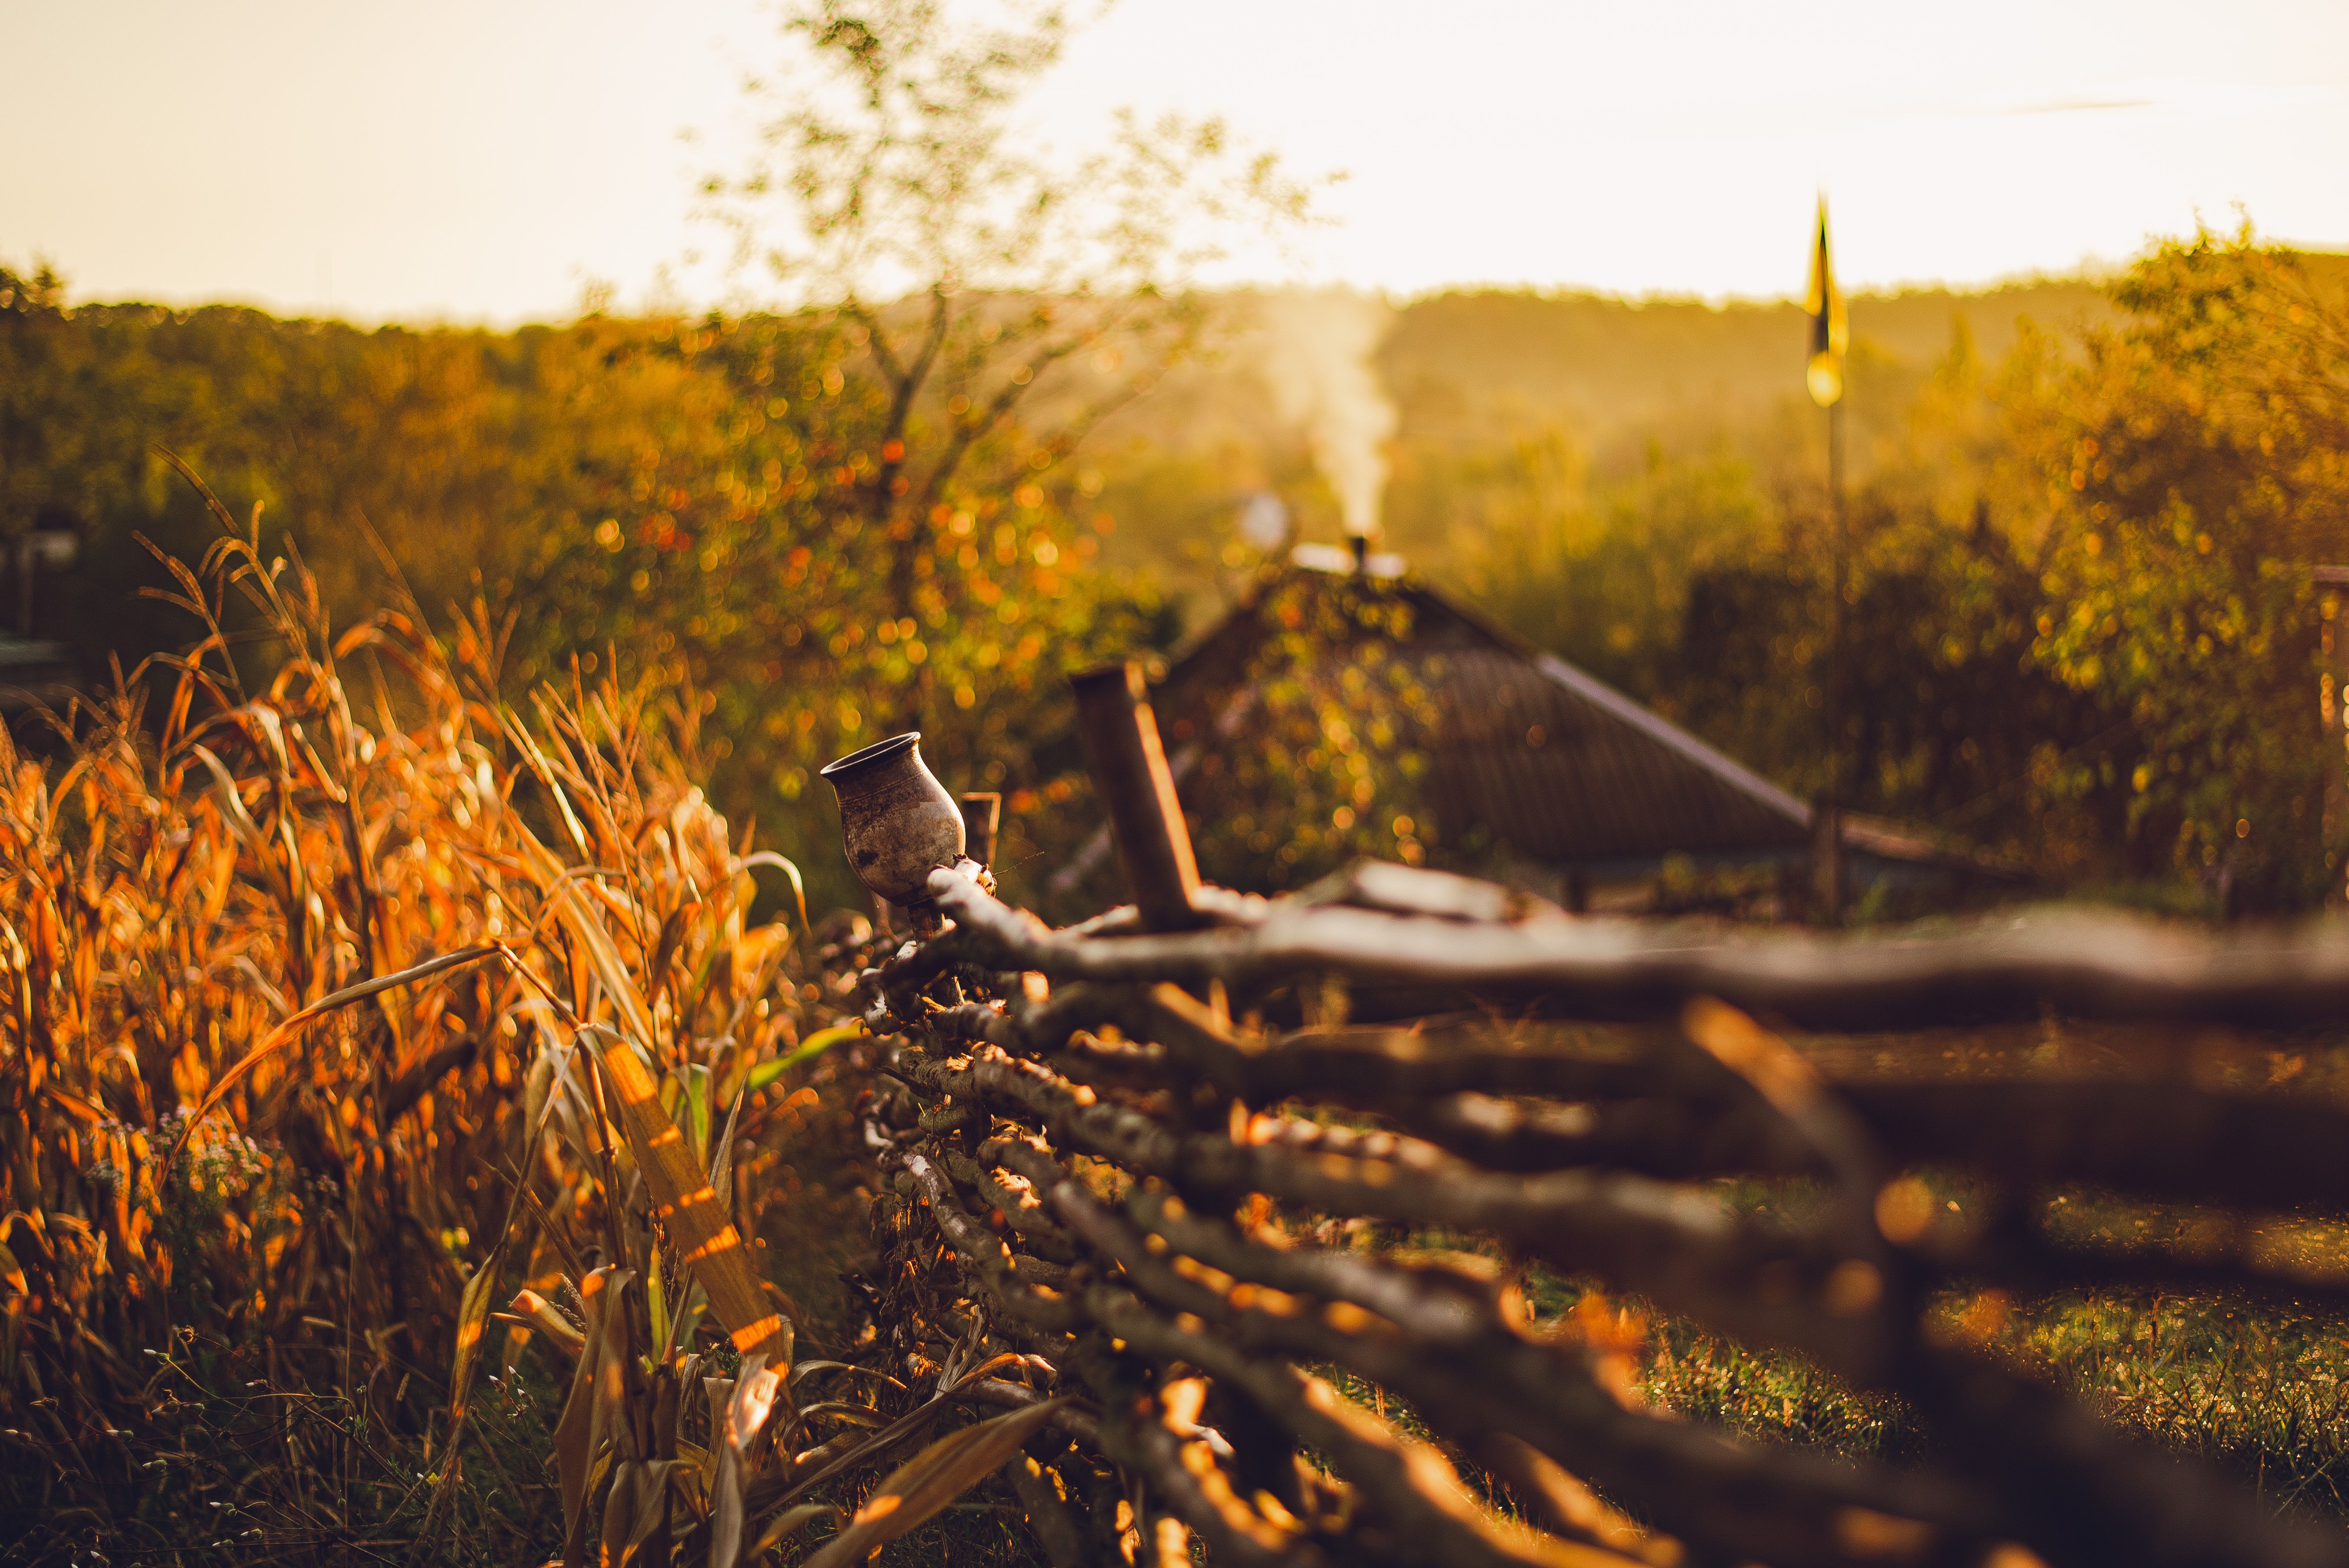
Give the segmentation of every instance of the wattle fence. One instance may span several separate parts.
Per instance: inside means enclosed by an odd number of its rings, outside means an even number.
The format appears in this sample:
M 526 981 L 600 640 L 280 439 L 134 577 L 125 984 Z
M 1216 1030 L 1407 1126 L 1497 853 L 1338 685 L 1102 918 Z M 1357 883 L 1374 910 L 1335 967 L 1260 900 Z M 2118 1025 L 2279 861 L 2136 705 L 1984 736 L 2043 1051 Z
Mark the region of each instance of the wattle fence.
M 2038 1078 L 1837 1084 L 1774 1030 L 1866 1031 L 2061 1016 L 2162 1023 L 2330 1026 L 2349 1009 L 2349 940 L 2204 940 L 2096 918 L 1917 943 L 1775 934 L 1692 943 L 1670 928 L 1571 918 L 1485 882 L 1368 862 L 1299 895 L 1269 901 L 1199 885 L 1139 684 L 1123 676 L 1080 689 L 1087 741 L 1136 903 L 1061 932 L 999 902 L 976 863 L 931 872 L 917 937 L 863 977 L 867 1027 L 886 1042 L 863 1130 L 888 1185 L 874 1205 L 874 1365 L 1003 1407 L 1053 1401 L 1048 1424 L 1004 1470 L 1051 1562 L 1254 1563 L 1781 1564 L 2349 1564 L 2349 1539 L 2282 1522 L 2246 1488 L 2144 1446 L 1998 1353 L 1962 1306 L 2078 1289 L 2230 1291 L 2331 1311 L 2349 1304 L 2349 1278 L 2301 1275 L 2252 1245 L 2247 1222 L 2195 1251 L 2092 1246 L 2047 1223 L 2047 1193 L 2077 1185 L 2232 1215 L 2349 1206 L 2349 1113 L 2317 1103 L 2217 1091 L 2177 1072 L 2090 1083 Z M 1924 1458 L 1897 1467 L 1744 1441 L 1628 1398 L 1615 1350 L 1572 1322 L 1532 1317 L 1519 1288 L 1529 1269 L 1588 1281 L 1742 1345 L 1798 1354 L 1855 1388 L 1898 1397 L 1927 1438 Z M 1914 1174 L 1956 1170 L 1992 1194 L 1982 1215 L 1956 1224 Z M 1715 1178 L 1792 1179 L 1801 1200 L 1741 1212 Z

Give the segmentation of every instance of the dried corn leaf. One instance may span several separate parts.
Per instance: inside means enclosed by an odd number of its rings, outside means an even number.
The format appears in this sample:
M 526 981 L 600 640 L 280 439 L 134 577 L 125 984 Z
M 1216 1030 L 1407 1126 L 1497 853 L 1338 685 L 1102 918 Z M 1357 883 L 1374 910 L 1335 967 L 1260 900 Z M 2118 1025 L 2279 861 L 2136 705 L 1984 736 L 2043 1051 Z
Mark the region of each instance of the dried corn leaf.
M 567 794 L 554 774 L 552 765 L 526 727 L 519 723 L 501 704 L 498 715 L 504 729 L 554 801 L 574 849 L 583 859 L 588 855 L 587 837 Z M 516 822 L 514 830 L 533 847 L 536 847 L 534 840 Z
M 636 1564 L 667 1566 L 670 1560 L 670 1475 L 683 1461 L 668 1460 L 649 1461 L 626 1460 L 616 1466 L 603 1516 L 599 1558 L 602 1568 L 633 1568 Z
M 734 1141 L 749 1091 L 746 1084 L 735 1095 L 722 1132 L 709 1151 L 708 1164 L 711 1184 L 721 1209 L 730 1212 L 733 1212 Z
M 585 1344 L 568 1398 L 553 1436 L 566 1522 L 565 1563 L 576 1563 L 585 1537 L 587 1503 L 599 1454 L 610 1438 L 624 1432 L 628 1326 L 621 1297 L 634 1274 L 608 1265 L 593 1271 L 580 1285 L 587 1321 Z
M 550 1341 L 567 1355 L 577 1357 L 585 1345 L 585 1335 L 548 1301 L 535 1291 L 524 1289 L 518 1292 L 512 1303 L 509 1315 L 500 1315 L 503 1320 L 522 1322 L 531 1328 L 546 1336 Z
M 487 958 L 502 955 L 505 950 L 495 943 L 463 948 L 390 975 L 367 980 L 336 991 L 287 1017 L 215 1083 L 186 1122 L 164 1163 L 165 1170 L 173 1168 L 197 1126 L 215 1109 L 231 1089 L 270 1056 L 297 1037 L 303 1028 L 320 1016 L 393 987 L 420 980 Z
M 734 1568 L 743 1532 L 744 1496 L 750 1447 L 766 1424 L 784 1385 L 782 1376 L 767 1365 L 768 1357 L 764 1354 L 747 1356 L 726 1404 L 723 1419 L 715 1431 L 717 1465 L 712 1498 L 709 1568 Z
M 770 1306 L 739 1234 L 704 1171 L 696 1167 L 682 1133 L 659 1106 L 657 1084 L 636 1054 L 626 1047 L 607 1048 L 604 1030 L 590 1026 L 585 1032 L 605 1073 L 619 1110 L 621 1128 L 652 1198 L 656 1215 L 703 1288 L 712 1308 L 740 1354 L 763 1353 L 787 1362 L 792 1326 Z
M 725 1412 L 730 1401 L 735 1379 L 722 1377 L 707 1377 L 702 1379 L 707 1407 L 707 1426 L 711 1437 L 712 1447 L 704 1460 L 705 1480 L 714 1497 L 716 1491 L 716 1470 L 719 1453 L 722 1451 Z
M 744 1457 L 769 1419 L 779 1398 L 785 1398 L 783 1373 L 769 1366 L 766 1355 L 746 1357 L 727 1407 L 723 1433 L 723 1444 L 738 1457 Z
M 684 1130 L 688 1134 L 697 1163 L 706 1167 L 709 1162 L 709 1141 L 712 1119 L 710 1071 L 705 1064 L 688 1063 L 672 1071 L 681 1088 L 680 1106 Z
M 291 895 L 283 870 L 269 851 L 268 841 L 246 808 L 233 777 L 219 758 L 207 748 L 198 743 L 191 748 L 213 776 L 220 810 L 239 840 L 249 849 L 268 882 L 270 893 L 283 901 Z
M 820 1518 L 829 1515 L 837 1520 L 843 1511 L 834 1504 L 816 1502 L 799 1505 L 782 1511 L 768 1522 L 749 1554 L 750 1560 L 755 1562 Z
M 622 1032 L 636 1048 L 650 1053 L 657 1037 L 648 1008 L 620 951 L 581 885 L 551 852 L 517 821 L 511 828 L 526 866 L 562 922 L 587 955 L 596 976 L 612 1001 Z
M 883 1429 L 893 1424 L 891 1418 L 872 1408 L 843 1401 L 826 1401 L 804 1408 L 801 1413 L 804 1419 L 812 1421 L 821 1418 L 830 1418 L 846 1426 L 859 1427 L 874 1430 Z
M 989 1476 L 1051 1417 L 1065 1400 L 1054 1398 L 966 1428 L 933 1442 L 881 1483 L 845 1530 L 808 1559 L 803 1568 L 845 1568 L 923 1523 Z
M 709 1512 L 709 1480 L 714 1461 L 711 1455 L 698 1445 L 680 1439 L 676 1445 L 678 1468 L 670 1473 L 670 1480 L 677 1498 L 692 1513 L 697 1523 L 707 1523 Z
M 449 1429 L 452 1436 L 461 1428 L 479 1361 L 479 1354 L 504 1251 L 504 1240 L 502 1236 L 465 1284 L 461 1294 L 450 1385 Z
M 653 1199 L 657 1216 L 697 1278 L 738 1351 L 788 1357 L 787 1324 L 769 1305 L 742 1243 L 704 1171 L 697 1166 L 681 1130 L 659 1105 L 659 1084 L 646 1063 L 655 1037 L 648 1011 L 613 939 L 554 856 L 517 825 L 514 831 L 533 873 L 595 968 L 624 1025 L 619 1036 L 592 1025 L 583 1029 L 617 1100 L 623 1133 Z M 622 1049 L 609 1049 L 607 1037 L 623 1041 Z
M 756 852 L 739 861 L 733 868 L 739 872 L 746 872 L 760 865 L 770 865 L 782 870 L 792 885 L 802 929 L 809 928 L 808 909 L 803 881 L 795 862 L 774 851 L 765 851 Z
M 808 1377 L 820 1372 L 841 1371 L 874 1379 L 904 1392 L 906 1385 L 885 1372 L 840 1361 L 818 1359 L 795 1364 L 790 1381 L 795 1387 Z

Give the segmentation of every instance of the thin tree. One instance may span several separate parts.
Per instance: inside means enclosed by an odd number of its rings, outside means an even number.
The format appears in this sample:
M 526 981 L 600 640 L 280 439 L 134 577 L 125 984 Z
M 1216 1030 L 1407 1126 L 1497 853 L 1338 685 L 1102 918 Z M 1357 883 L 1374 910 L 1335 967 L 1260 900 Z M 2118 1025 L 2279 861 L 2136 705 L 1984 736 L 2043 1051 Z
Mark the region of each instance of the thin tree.
M 786 14 L 787 68 L 749 87 L 764 111 L 755 156 L 743 172 L 706 181 L 709 211 L 732 231 L 737 277 L 749 294 L 837 330 L 862 356 L 879 393 L 871 460 L 841 499 L 890 541 L 885 612 L 932 624 L 950 609 L 951 591 L 923 572 L 963 497 L 1009 495 L 1061 462 L 1103 418 L 1147 390 L 1168 366 L 1197 350 L 1215 322 L 1195 281 L 1237 232 L 1278 232 L 1307 220 L 1309 195 L 1269 154 L 1244 152 L 1220 121 L 1119 115 L 1104 147 L 1064 160 L 1033 147 L 1014 118 L 1024 97 L 1060 59 L 1071 31 L 1061 9 L 997 8 L 985 21 L 948 17 L 936 0 L 815 1 Z M 918 723 L 931 684 L 921 667 L 908 694 L 907 718 Z

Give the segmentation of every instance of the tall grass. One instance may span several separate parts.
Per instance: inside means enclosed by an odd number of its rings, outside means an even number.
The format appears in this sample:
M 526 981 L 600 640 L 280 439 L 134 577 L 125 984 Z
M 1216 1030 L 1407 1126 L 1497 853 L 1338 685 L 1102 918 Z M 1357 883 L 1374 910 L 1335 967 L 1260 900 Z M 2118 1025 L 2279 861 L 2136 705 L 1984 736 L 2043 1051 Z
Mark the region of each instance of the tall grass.
M 561 1357 L 526 1350 L 532 1329 L 486 1316 L 522 1286 L 567 1305 L 599 1264 L 636 1272 L 636 1342 L 722 1353 L 729 1287 L 822 1334 L 775 1277 L 831 1283 L 823 1257 L 789 1258 L 792 1220 L 830 1161 L 801 1153 L 823 1045 L 849 1036 L 813 973 L 795 870 L 726 822 L 690 783 L 698 707 L 691 693 L 574 682 L 516 708 L 497 696 L 498 628 L 478 613 L 437 641 L 412 607 L 336 630 L 310 573 L 230 527 L 199 568 L 172 564 L 198 642 L 119 680 L 103 701 L 56 717 L 57 756 L 36 761 L 0 737 L 0 1513 L 21 1525 L 2 1551 L 131 1562 L 232 1545 L 329 1562 L 427 1542 L 451 1560 L 520 1561 L 563 1537 L 555 1489 L 543 1470 Z M 610 1104 L 616 1077 L 586 1061 L 596 1024 L 626 1035 L 629 1072 L 656 1087 L 647 1115 L 676 1129 L 750 1252 L 771 1237 L 778 1266 L 720 1275 L 678 1254 L 633 1109 Z M 474 1384 L 461 1485 L 448 1448 L 467 1383 Z M 255 645 L 228 630 L 233 608 L 267 634 Z M 761 867 L 784 914 L 756 915 Z

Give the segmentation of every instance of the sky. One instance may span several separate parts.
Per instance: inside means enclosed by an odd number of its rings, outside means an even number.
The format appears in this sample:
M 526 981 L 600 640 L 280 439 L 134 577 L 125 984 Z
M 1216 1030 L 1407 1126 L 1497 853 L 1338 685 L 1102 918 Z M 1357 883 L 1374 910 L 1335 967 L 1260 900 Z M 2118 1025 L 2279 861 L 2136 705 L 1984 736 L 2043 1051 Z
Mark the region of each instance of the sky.
M 1799 293 L 1816 193 L 1830 198 L 1840 272 L 1852 287 L 1987 280 L 2123 261 L 2156 236 L 2250 216 L 2264 234 L 2313 246 L 2349 248 L 2349 5 L 2338 0 L 1919 0 L 1761 7 L 1744 0 L 1124 0 L 1092 19 L 1022 115 L 1038 141 L 1074 152 L 1094 139 L 1117 107 L 1216 115 L 1301 174 L 1344 174 L 1320 202 L 1330 222 L 1299 249 L 1237 254 L 1229 274 L 1267 283 L 1344 283 L 1400 295 L 1472 284 L 1758 298 Z M 780 54 L 775 7 L 765 0 L 408 0 L 395 7 L 332 0 L 0 0 L 0 264 L 55 263 L 77 300 L 245 301 L 285 313 L 504 324 L 574 314 L 589 282 L 610 284 L 621 303 L 708 296 L 721 280 L 687 259 L 724 244 L 693 212 L 696 177 L 738 165 L 747 123 L 740 83 Z

